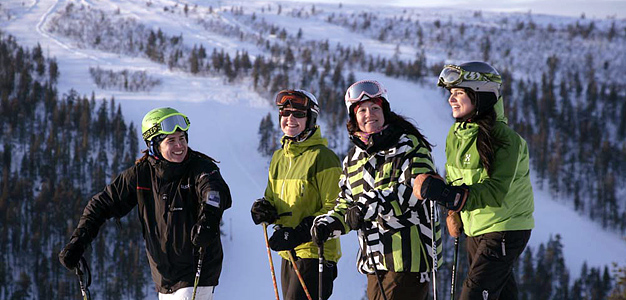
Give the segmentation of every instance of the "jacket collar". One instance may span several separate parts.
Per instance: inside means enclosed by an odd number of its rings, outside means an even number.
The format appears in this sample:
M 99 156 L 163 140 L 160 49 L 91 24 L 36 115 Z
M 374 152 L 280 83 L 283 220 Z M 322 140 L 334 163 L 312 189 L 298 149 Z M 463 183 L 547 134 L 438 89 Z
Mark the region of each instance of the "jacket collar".
M 179 163 L 170 162 L 164 159 L 157 159 L 152 156 L 148 157 L 148 160 L 151 166 L 154 168 L 156 176 L 161 179 L 165 182 L 168 182 L 183 175 L 187 170 L 190 164 L 190 161 L 196 156 L 194 152 L 189 147 L 188 152 L 186 159 L 183 162 Z
M 397 144 L 401 136 L 405 132 L 399 127 L 394 124 L 390 124 L 385 129 L 377 133 L 369 135 L 369 139 L 367 144 L 362 141 L 357 135 L 351 135 L 350 138 L 353 143 L 359 148 L 363 150 L 370 155 L 383 150 L 387 150 Z
M 317 126 L 316 126 L 313 133 L 306 139 L 302 141 L 297 141 L 293 139 L 286 136 L 283 136 L 281 140 L 283 150 L 285 155 L 289 157 L 293 157 L 297 156 L 301 154 L 309 148 L 316 145 L 320 145 L 327 146 L 328 142 L 326 138 L 322 138 L 321 133 L 321 129 Z

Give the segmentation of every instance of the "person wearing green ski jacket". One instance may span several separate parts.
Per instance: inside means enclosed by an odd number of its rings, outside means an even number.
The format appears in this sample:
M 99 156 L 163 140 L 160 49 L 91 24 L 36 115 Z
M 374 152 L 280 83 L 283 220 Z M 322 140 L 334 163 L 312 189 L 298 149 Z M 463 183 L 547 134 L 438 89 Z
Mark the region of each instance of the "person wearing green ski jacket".
M 427 299 L 429 294 L 429 273 L 432 269 L 435 261 L 441 262 L 441 251 L 439 221 L 431 219 L 429 206 L 412 195 L 413 179 L 420 174 L 436 174 L 431 154 L 431 145 L 415 126 L 403 117 L 391 111 L 386 90 L 379 82 L 372 80 L 360 80 L 349 87 L 344 98 L 349 117 L 347 128 L 354 146 L 348 153 L 343 162 L 343 172 L 340 180 L 341 192 L 332 211 L 315 219 L 312 235 L 315 241 L 325 241 L 329 238 L 333 239 L 352 230 L 358 230 L 360 246 L 357 264 L 358 272 L 367 275 L 367 295 L 370 300 L 390 300 Z
M 269 241 L 270 247 L 282 257 L 281 275 L 283 299 L 307 299 L 305 292 L 290 261 L 290 251 L 294 258 L 296 266 L 302 276 L 308 291 L 313 299 L 318 299 L 318 246 L 311 241 L 310 231 L 314 217 L 325 213 L 332 209 L 339 191 L 338 181 L 341 171 L 339 159 L 334 152 L 327 147 L 327 140 L 322 137 L 320 128 L 316 124 L 319 108 L 316 97 L 305 90 L 283 90 L 276 95 L 276 103 L 279 108 L 280 124 L 284 135 L 282 139 L 282 148 L 275 152 L 270 162 L 268 183 L 263 198 L 254 202 L 251 211 L 254 224 L 266 223 L 275 225 L 275 230 Z M 323 299 L 328 299 L 332 292 L 333 282 L 337 275 L 336 263 L 342 255 L 338 238 L 324 243 L 324 257 L 326 261 L 323 272 Z
M 501 77 L 493 67 L 483 62 L 470 62 L 459 65 L 446 65 L 439 78 L 439 85 L 450 90 L 449 103 L 456 121 L 449 131 L 446 142 L 446 183 L 439 176 L 424 176 L 417 178 L 414 193 L 421 199 L 435 200 L 453 212 L 460 212 L 464 234 L 468 235 L 467 246 L 470 268 L 459 299 L 518 299 L 517 287 L 512 269 L 528 242 L 534 223 L 534 200 L 529 171 L 529 156 L 526 141 L 508 126 L 503 107 L 503 100 L 500 94 Z

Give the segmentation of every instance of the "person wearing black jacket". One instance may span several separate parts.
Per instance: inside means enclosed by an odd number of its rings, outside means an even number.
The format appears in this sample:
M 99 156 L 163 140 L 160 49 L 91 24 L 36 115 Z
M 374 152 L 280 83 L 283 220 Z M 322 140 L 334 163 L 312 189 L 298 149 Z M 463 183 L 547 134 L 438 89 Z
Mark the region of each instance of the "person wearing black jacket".
M 190 119 L 173 108 L 157 108 L 147 113 L 142 122 L 142 133 L 148 149 L 144 151 L 144 156 L 114 179 L 103 191 L 93 196 L 87 205 L 69 242 L 59 254 L 60 262 L 69 270 L 75 269 L 86 248 L 97 235 L 100 228 L 108 218 L 122 218 L 137 206 L 151 272 L 160 299 L 190 299 L 193 290 L 199 252 L 203 252 L 204 256 L 196 299 L 211 300 L 221 272 L 223 256 L 219 227 L 223 211 L 231 206 L 232 201 L 229 189 L 213 159 L 199 152 L 190 149 L 187 144 Z

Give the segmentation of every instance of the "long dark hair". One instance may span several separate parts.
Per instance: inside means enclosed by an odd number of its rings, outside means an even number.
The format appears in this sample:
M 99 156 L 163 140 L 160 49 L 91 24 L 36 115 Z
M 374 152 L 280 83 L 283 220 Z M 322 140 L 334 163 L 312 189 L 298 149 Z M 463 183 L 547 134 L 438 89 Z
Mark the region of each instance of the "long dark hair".
M 405 133 L 413 135 L 429 150 L 427 151 L 432 151 L 432 145 L 413 123 L 411 122 L 405 117 L 394 112 L 390 111 L 388 102 L 383 100 L 383 110 L 385 121 L 385 125 L 390 124 L 388 125 L 397 126 L 402 129 Z M 359 129 L 356 117 L 351 110 L 350 115 L 346 125 L 348 131 L 350 135 L 354 135 Z
M 495 158 L 495 148 L 500 147 L 505 143 L 492 134 L 492 133 L 496 120 L 496 113 L 493 106 L 467 120 L 466 122 L 473 122 L 477 124 L 479 128 L 477 135 L 476 147 L 479 154 L 480 160 L 488 175 L 491 176 L 493 171 L 493 165 Z M 468 88 L 464 88 L 473 104 L 477 106 L 478 95 L 472 90 Z

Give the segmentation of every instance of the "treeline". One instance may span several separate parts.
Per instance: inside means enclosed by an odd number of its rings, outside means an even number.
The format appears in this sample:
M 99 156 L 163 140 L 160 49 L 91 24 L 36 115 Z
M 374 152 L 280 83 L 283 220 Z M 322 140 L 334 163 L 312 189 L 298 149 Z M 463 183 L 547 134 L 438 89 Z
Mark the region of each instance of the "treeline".
M 230 82 L 251 80 L 254 89 L 271 99 L 273 94 L 280 89 L 298 86 L 313 92 L 319 99 L 322 112 L 321 117 L 329 123 L 331 146 L 341 153 L 347 152 L 344 133 L 346 115 L 342 100 L 345 87 L 354 80 L 354 71 L 382 72 L 389 76 L 417 80 L 428 72 L 424 52 L 410 60 L 401 60 L 399 55 L 392 58 L 377 57 L 367 54 L 363 45 L 331 46 L 329 41 L 306 41 L 302 39 L 302 29 L 295 35 L 287 34 L 286 30 L 261 20 L 252 21 L 255 17 L 242 14 L 243 8 L 232 9 L 231 15 L 254 23 L 257 33 L 246 32 L 237 26 L 226 24 L 210 10 L 210 14 L 197 19 L 207 30 L 256 44 L 267 55 L 257 55 L 253 61 L 247 51 L 237 51 L 233 56 L 222 49 L 209 51 L 202 45 L 184 46 L 182 36 L 169 36 L 159 29 L 148 29 L 133 19 L 123 17 L 118 13 L 110 15 L 103 11 L 70 3 L 47 23 L 47 30 L 70 38 L 80 46 L 133 56 L 145 57 L 157 63 L 167 64 L 169 68 L 181 70 L 200 76 L 222 75 Z M 197 17 L 195 12 L 188 17 Z
M 117 173 L 133 164 L 139 152 L 137 130 L 134 124 L 125 122 L 119 105 L 112 99 L 102 101 L 78 95 L 74 90 L 59 96 L 55 84 L 59 72 L 55 60 L 43 57 L 39 44 L 32 50 L 18 46 L 13 37 L 0 32 L 0 85 L 2 90 L 0 105 L 0 158 L 0 257 L 0 299 L 77 299 L 79 288 L 75 275 L 61 266 L 56 255 L 68 240 L 90 196 L 101 190 Z M 150 283 L 149 270 L 141 239 L 140 227 L 135 218 L 123 218 L 117 231 L 110 226 L 104 226 L 92 246 L 97 255 L 88 254 L 94 279 L 92 295 L 107 299 L 141 299 L 145 297 L 145 287 Z
M 522 81 L 512 81 L 512 93 L 506 98 L 518 101 L 507 101 L 510 123 L 529 143 L 531 162 L 538 177 L 546 181 L 549 189 L 555 195 L 570 200 L 575 210 L 583 213 L 599 223 L 605 228 L 622 233 L 626 233 L 626 216 L 625 201 L 619 197 L 620 189 L 620 182 L 626 180 L 626 97 L 618 84 L 601 84 L 594 79 L 593 69 L 586 74 L 566 73 L 558 83 L 548 71 L 544 73 L 540 82 Z
M 130 71 L 126 69 L 120 71 L 106 70 L 99 67 L 90 67 L 89 70 L 90 75 L 98 87 L 102 89 L 113 89 L 132 92 L 141 91 L 150 91 L 156 86 L 162 85 L 162 81 L 160 79 L 156 79 L 151 76 L 145 71 Z

